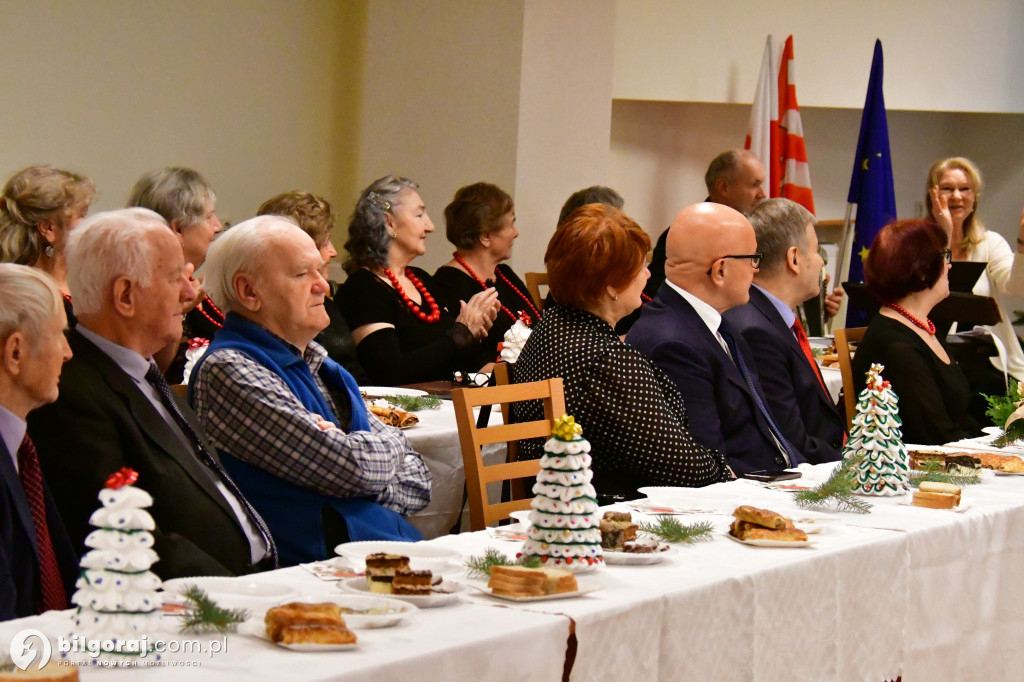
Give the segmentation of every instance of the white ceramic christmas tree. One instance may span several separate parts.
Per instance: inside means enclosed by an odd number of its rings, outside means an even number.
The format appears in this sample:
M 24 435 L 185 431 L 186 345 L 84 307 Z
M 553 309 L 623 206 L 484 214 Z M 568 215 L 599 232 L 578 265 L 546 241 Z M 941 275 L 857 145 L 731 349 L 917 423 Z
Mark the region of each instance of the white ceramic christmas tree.
M 909 458 L 902 439 L 901 422 L 898 412 L 898 398 L 881 374 L 884 368 L 881 364 L 873 364 L 867 374 L 866 386 L 859 396 L 848 440 L 843 449 L 844 460 L 858 460 L 855 467 L 857 486 L 855 492 L 865 495 L 887 496 L 904 494 L 909 491 Z
M 530 516 L 531 527 L 529 539 L 524 542 L 522 553 L 525 558 L 538 557 L 545 566 L 563 567 L 578 572 L 589 570 L 603 564 L 596 492 L 592 484 L 590 445 L 582 436 L 582 429 L 571 416 L 564 415 L 555 421 L 551 438 L 545 443 L 541 466 L 533 491 L 535 495 Z
M 81 572 L 72 601 L 78 607 L 74 614 L 75 633 L 89 639 L 136 642 L 159 629 L 161 600 L 157 593 L 162 581 L 148 569 L 158 560 L 151 531 L 156 527 L 151 516 L 145 509 L 154 502 L 148 493 L 132 485 L 138 478 L 137 472 L 124 468 L 109 477 L 99 496 L 102 506 L 91 515 L 89 523 L 97 528 L 86 537 L 85 544 L 92 549 L 80 560 Z M 108 655 L 125 661 L 146 654 L 141 651 L 122 651 Z

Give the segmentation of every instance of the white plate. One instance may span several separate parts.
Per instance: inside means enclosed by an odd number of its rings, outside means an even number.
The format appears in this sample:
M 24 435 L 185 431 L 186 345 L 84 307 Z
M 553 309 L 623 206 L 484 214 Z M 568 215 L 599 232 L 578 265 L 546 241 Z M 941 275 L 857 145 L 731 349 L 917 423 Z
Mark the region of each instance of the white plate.
M 983 471 L 991 471 L 997 476 L 1024 476 L 1024 472 L 1009 472 L 997 470 L 987 470 L 987 469 Z
M 578 598 L 603 588 L 601 585 L 593 585 L 581 588 L 575 591 L 541 596 L 531 596 L 517 597 L 504 595 L 494 594 L 489 588 L 470 583 L 471 587 L 492 598 L 504 601 L 524 603 L 527 602 L 536 602 Z
M 509 518 L 510 518 L 521 524 L 529 525 L 530 523 L 529 518 L 532 510 L 520 510 L 518 511 L 514 511 L 509 513 Z
M 374 609 L 382 612 L 370 614 L 340 613 L 349 629 L 374 629 L 390 627 L 415 614 L 419 609 L 413 604 L 382 595 L 372 595 L 338 594 L 329 596 L 317 595 L 304 595 L 286 602 L 322 603 L 327 602 L 346 608 L 359 611 Z
M 710 508 L 695 507 L 690 504 L 684 503 L 680 501 L 675 503 L 669 502 L 662 497 L 657 500 L 648 499 L 622 503 L 627 507 L 634 511 L 650 515 L 683 515 L 706 514 L 714 514 L 719 513 L 716 509 Z
M 271 641 L 266 631 L 266 627 L 262 618 L 251 618 L 238 627 L 239 634 L 248 635 L 289 650 L 303 652 L 321 652 L 351 650 L 357 648 L 359 644 L 357 635 L 357 642 L 350 644 L 316 644 L 312 643 L 292 644 L 276 643 Z
M 633 553 L 617 551 L 603 550 L 603 555 L 605 564 L 610 565 L 649 565 L 659 563 L 663 561 L 671 555 L 674 555 L 679 550 L 667 543 L 659 543 L 659 545 L 664 545 L 668 548 L 660 552 L 649 553 Z
M 458 601 L 460 593 L 465 590 L 462 584 L 446 580 L 442 584 L 442 588 L 451 591 L 447 592 L 433 592 L 428 596 L 404 595 L 387 595 L 387 599 L 395 599 L 410 603 L 420 608 L 433 608 L 447 605 Z M 357 594 L 379 596 L 370 592 L 364 577 L 340 580 L 337 585 L 339 589 Z
M 809 535 L 821 533 L 837 521 L 837 519 L 818 517 L 802 517 L 792 519 L 795 526 Z
M 961 504 L 957 507 L 946 509 L 935 509 L 935 508 L 913 505 L 912 500 L 912 496 L 899 500 L 898 504 L 904 506 L 910 506 L 931 511 L 945 511 L 957 513 L 962 513 L 971 508 L 971 504 L 964 502 L 961 498 Z
M 296 590 L 290 586 L 278 583 L 263 582 L 247 580 L 243 578 L 219 577 L 202 577 L 180 578 L 164 581 L 162 585 L 164 591 L 178 595 L 183 595 L 188 587 L 194 585 L 205 591 L 212 598 L 228 596 L 264 599 L 282 599 L 296 594 Z
M 366 556 L 376 553 L 381 553 L 401 555 L 409 557 L 411 570 L 429 570 L 433 572 L 438 572 L 447 567 L 450 562 L 458 562 L 461 555 L 456 551 L 420 542 L 380 541 L 361 541 L 341 544 L 335 547 L 335 553 L 347 559 L 363 564 Z
M 429 395 L 426 391 L 417 389 L 394 387 L 366 386 L 359 386 L 360 393 L 367 397 L 376 398 L 385 398 L 389 396 L 399 396 L 420 397 Z
M 740 544 L 756 547 L 787 548 L 801 548 L 813 546 L 812 541 L 797 541 L 759 540 L 741 540 L 733 536 L 727 532 L 722 533 L 731 540 Z

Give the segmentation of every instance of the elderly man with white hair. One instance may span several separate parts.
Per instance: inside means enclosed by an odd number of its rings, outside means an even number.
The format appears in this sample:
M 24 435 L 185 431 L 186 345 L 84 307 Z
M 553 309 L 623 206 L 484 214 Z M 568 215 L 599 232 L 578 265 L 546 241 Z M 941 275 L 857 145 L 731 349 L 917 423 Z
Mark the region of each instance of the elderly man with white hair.
M 80 548 L 90 529 L 89 518 L 98 505 L 97 494 L 111 474 L 127 466 L 139 474 L 138 485 L 153 496 L 154 548 L 160 558 L 153 570 L 162 578 L 242 574 L 276 565 L 276 551 L 268 529 L 226 473 L 188 406 L 171 392 L 152 359 L 153 353 L 181 336 L 183 304 L 195 295 L 180 243 L 161 216 L 144 208 L 102 212 L 83 221 L 71 234 L 67 248 L 68 280 L 75 301 L 78 324 L 67 336 L 74 355 L 61 374 L 58 400 L 31 413 L 28 429 L 37 446 L 42 467 L 73 542 Z
M 261 216 L 236 225 L 211 246 L 206 263 L 206 287 L 216 304 L 228 311 L 224 325 L 191 374 L 190 399 L 229 471 L 266 519 L 279 543 L 283 565 L 327 558 L 337 542 L 381 539 L 418 540 L 420 533 L 402 517 L 425 507 L 430 500 L 431 476 L 420 456 L 414 452 L 401 432 L 368 415 L 355 380 L 312 339 L 330 322 L 323 304 L 329 286 L 320 273 L 322 258 L 313 240 L 291 220 L 278 216 Z
M 26 418 L 29 412 L 56 399 L 61 368 L 72 355 L 63 333 L 67 321 L 61 296 L 54 281 L 41 270 L 27 266 L 4 263 L 0 265 L 0 349 L 0 520 L 0 614 L 0 621 L 32 615 L 51 609 L 65 609 L 77 572 L 77 560 L 51 495 L 42 477 L 35 447 L 27 432 Z

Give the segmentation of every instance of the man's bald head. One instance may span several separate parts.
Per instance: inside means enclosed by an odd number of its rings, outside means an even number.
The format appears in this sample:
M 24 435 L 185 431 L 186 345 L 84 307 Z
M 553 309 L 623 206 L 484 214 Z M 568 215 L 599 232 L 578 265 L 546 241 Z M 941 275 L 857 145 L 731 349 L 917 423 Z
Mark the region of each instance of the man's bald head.
M 757 245 L 755 233 L 749 221 L 739 212 L 725 205 L 713 203 L 699 203 L 685 208 L 676 216 L 669 230 L 666 245 L 666 276 L 669 281 L 711 305 L 721 312 L 746 302 L 755 270 L 749 259 L 724 258 L 725 256 L 750 255 L 756 253 Z
M 705 176 L 705 181 L 711 201 L 729 206 L 746 215 L 750 213 L 757 204 L 766 198 L 765 189 L 766 171 L 759 158 L 748 150 L 734 149 L 722 153 L 711 162 Z

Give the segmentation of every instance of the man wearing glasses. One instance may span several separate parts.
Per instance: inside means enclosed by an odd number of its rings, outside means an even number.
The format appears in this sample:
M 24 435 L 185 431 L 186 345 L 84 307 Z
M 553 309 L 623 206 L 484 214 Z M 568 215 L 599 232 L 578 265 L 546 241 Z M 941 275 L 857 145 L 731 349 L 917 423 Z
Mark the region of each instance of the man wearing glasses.
M 769 410 L 787 438 L 812 464 L 839 460 L 846 425 L 828 391 L 812 354 L 806 333 L 795 312 L 797 307 L 806 300 L 819 294 L 818 275 L 824 261 L 819 253 L 813 215 L 799 204 L 784 198 L 773 198 L 761 203 L 749 215 L 763 258 L 751 288 L 749 303 L 731 309 L 723 315 L 754 352 L 753 359 L 761 379 Z
M 780 470 L 806 461 L 797 447 L 790 443 L 769 412 L 751 351 L 745 341 L 722 316 L 723 312 L 747 302 L 752 281 L 762 259 L 752 225 L 741 213 L 727 206 L 702 202 L 683 209 L 672 222 L 666 242 L 666 280 L 628 334 L 626 341 L 648 355 L 674 382 L 685 398 L 689 428 L 698 441 L 725 454 L 733 471 L 739 475 L 756 470 Z

